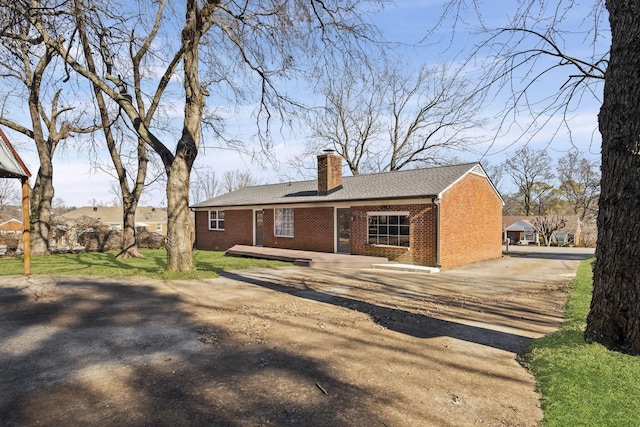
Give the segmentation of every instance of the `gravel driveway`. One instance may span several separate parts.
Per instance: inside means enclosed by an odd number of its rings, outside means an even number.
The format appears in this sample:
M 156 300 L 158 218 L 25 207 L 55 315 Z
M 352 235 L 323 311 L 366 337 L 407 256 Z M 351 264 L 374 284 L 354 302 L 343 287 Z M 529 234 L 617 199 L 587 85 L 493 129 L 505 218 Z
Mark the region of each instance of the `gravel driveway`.
M 426 426 L 496 425 L 535 426 L 542 418 L 533 378 L 516 362 L 516 356 L 529 342 L 558 328 L 562 320 L 563 288 L 574 274 L 580 259 L 572 255 L 541 256 L 521 254 L 432 275 L 372 269 L 319 270 L 297 267 L 229 272 L 217 280 L 169 282 L 138 278 L 0 276 L 0 425 L 173 426 L 177 425 L 272 426 Z

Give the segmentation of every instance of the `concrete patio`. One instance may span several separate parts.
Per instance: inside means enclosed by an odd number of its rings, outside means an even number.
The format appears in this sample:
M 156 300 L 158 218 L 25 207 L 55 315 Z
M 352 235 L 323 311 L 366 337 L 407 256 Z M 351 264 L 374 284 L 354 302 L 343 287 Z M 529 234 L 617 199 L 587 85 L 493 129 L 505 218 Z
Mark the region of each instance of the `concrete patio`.
M 387 264 L 391 263 L 387 258 L 381 257 L 355 255 L 307 251 L 276 248 L 241 245 L 236 245 L 226 251 L 226 255 L 233 256 L 277 260 L 291 262 L 298 266 L 303 266 L 315 268 L 370 268 L 378 264 Z

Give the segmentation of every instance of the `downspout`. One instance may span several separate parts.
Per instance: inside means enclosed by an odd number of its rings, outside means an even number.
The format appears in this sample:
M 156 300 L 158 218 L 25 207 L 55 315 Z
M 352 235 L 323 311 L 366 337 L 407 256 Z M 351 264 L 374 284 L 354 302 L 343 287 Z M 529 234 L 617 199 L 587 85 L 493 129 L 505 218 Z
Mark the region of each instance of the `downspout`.
M 436 243 L 435 241 L 436 257 L 436 267 L 441 269 L 440 256 L 440 204 L 441 200 L 439 197 L 435 197 L 431 199 L 436 209 L 436 226 L 435 235 Z

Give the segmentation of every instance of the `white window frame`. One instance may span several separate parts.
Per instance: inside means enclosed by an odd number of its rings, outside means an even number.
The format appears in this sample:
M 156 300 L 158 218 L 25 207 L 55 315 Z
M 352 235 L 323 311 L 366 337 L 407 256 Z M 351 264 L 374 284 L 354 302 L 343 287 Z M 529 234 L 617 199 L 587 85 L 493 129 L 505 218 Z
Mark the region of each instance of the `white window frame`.
M 409 249 L 411 244 L 410 237 L 410 212 L 400 211 L 402 212 L 384 211 L 367 212 L 367 244 L 374 246 L 389 246 Z M 376 224 L 371 224 L 371 217 L 379 217 L 398 217 L 398 223 L 396 224 L 389 221 L 385 223 L 379 223 L 380 219 L 376 220 Z M 376 238 L 375 242 L 372 241 L 371 227 L 373 226 L 379 228 L 378 232 L 375 234 Z M 401 223 L 400 217 L 405 217 L 409 219 L 405 225 Z M 390 227 L 397 227 L 397 233 L 391 233 Z M 380 229 L 384 229 L 386 227 L 386 233 L 380 233 Z M 406 241 L 406 245 L 401 243 L 401 240 Z M 380 243 L 382 237 L 386 242 Z M 401 230 L 406 230 L 406 234 L 401 232 Z M 393 238 L 397 239 L 394 245 Z
M 157 225 L 156 223 L 156 231 L 161 231 L 163 230 L 163 226 L 162 223 L 158 223 Z
M 274 208 L 274 236 L 279 237 L 287 237 L 294 238 L 294 208 Z
M 225 219 L 224 210 L 209 210 L 208 213 L 208 224 L 209 230 L 216 231 L 225 231 Z

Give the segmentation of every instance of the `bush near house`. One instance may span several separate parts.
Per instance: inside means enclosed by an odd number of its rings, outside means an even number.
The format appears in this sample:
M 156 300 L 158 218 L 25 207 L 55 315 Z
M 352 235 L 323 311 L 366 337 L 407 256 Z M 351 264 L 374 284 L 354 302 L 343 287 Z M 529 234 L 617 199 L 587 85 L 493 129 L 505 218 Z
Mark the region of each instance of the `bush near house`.
M 115 230 L 93 218 L 84 216 L 74 220 L 63 220 L 60 216 L 53 220 L 49 238 L 52 252 L 107 252 L 122 249 L 122 234 L 120 230 Z M 165 246 L 165 237 L 158 233 L 150 232 L 144 227 L 136 227 L 136 237 L 139 248 L 152 249 L 159 249 Z
M 77 239 L 77 243 L 85 248 L 85 251 L 91 251 L 106 252 L 118 249 L 122 247 L 122 239 L 120 234 L 121 233 L 115 230 L 111 230 L 109 226 L 99 225 L 93 229 L 79 234 Z
M 138 227 L 136 233 L 136 239 L 138 247 L 142 249 L 159 249 L 164 247 L 165 243 L 165 236 L 158 233 L 149 232 L 146 228 L 142 227 Z
M 19 238 L 12 234 L 0 234 L 0 246 L 2 246 L 6 249 L 7 253 L 14 252 L 18 249 L 18 246 L 20 242 Z

